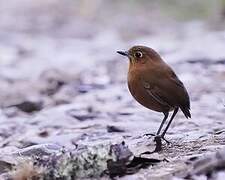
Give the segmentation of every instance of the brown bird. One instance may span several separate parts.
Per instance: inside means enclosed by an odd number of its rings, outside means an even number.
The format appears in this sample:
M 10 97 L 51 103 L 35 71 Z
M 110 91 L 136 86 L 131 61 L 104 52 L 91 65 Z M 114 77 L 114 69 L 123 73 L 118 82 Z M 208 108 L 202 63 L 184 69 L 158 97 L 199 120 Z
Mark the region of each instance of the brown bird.
M 186 89 L 183 84 L 179 79 L 172 69 L 163 60 L 157 52 L 151 48 L 143 46 L 135 46 L 127 51 L 116 51 L 120 54 L 129 58 L 128 85 L 129 90 L 132 95 L 139 103 L 147 108 L 158 112 L 162 112 L 164 115 L 162 122 L 155 136 L 154 140 L 156 143 L 156 147 L 153 152 L 162 151 L 162 144 L 161 140 L 163 139 L 167 142 L 164 137 L 172 121 L 180 108 L 186 118 L 191 118 L 190 109 L 190 103 L 189 96 Z M 164 131 L 160 134 L 162 128 L 168 117 L 170 111 L 174 111 Z M 148 135 L 154 135 L 149 133 Z

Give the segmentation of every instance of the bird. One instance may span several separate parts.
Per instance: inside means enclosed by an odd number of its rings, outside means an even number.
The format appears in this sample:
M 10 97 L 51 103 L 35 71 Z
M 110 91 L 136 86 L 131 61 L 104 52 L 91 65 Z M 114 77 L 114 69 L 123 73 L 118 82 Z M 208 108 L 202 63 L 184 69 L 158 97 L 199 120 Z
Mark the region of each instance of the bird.
M 135 100 L 145 107 L 149 109 L 154 111 L 163 113 L 164 117 L 156 133 L 156 134 L 149 133 L 144 135 L 154 135 L 154 140 L 156 144 L 155 150 L 150 153 L 162 151 L 162 140 L 164 140 L 168 143 L 170 142 L 165 139 L 165 135 L 178 111 L 181 110 L 186 118 L 191 118 L 190 107 L 190 100 L 189 95 L 183 83 L 178 77 L 173 70 L 161 57 L 154 49 L 144 46 L 139 45 L 131 47 L 128 51 L 117 51 L 118 54 L 128 57 L 129 61 L 129 66 L 127 79 L 128 83 L 128 88 L 131 94 Z M 172 115 L 162 133 L 161 132 L 166 121 L 171 111 L 173 111 Z

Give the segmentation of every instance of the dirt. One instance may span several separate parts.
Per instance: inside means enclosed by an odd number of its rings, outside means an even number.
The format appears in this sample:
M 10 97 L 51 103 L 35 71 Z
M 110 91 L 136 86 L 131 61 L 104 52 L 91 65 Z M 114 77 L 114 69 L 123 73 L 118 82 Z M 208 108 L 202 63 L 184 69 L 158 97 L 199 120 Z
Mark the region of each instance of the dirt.
M 150 158 L 168 159 L 168 161 L 140 170 L 135 174 L 122 177 L 121 179 L 157 179 L 184 178 L 193 166 L 187 163 L 191 158 L 205 156 L 224 148 L 225 124 L 224 118 L 225 110 L 225 70 L 224 31 L 209 31 L 202 22 L 195 22 L 185 23 L 179 26 L 170 27 L 168 32 L 159 31 L 158 33 L 144 32 L 137 28 L 131 32 L 139 36 L 125 38 L 120 26 L 114 22 L 105 28 L 100 21 L 81 17 L 77 13 L 73 14 L 67 3 L 61 6 L 53 1 L 46 1 L 45 7 L 51 9 L 51 13 L 37 5 L 35 0 L 32 5 L 14 7 L 15 3 L 11 0 L 8 4 L 4 6 L 5 11 L 1 11 L 0 36 L 0 124 L 0 154 L 3 155 L 29 146 L 47 143 L 53 143 L 64 147 L 69 150 L 73 150 L 77 146 L 96 146 L 100 144 L 117 143 L 124 141 L 135 155 L 155 149 L 153 140 L 143 136 L 146 133 L 155 133 L 164 115 L 146 109 L 140 105 L 131 97 L 126 84 L 126 79 L 128 62 L 116 54 L 116 50 L 124 50 L 136 44 L 146 45 L 156 49 L 167 63 L 171 65 L 187 88 L 191 99 L 191 110 L 192 118 L 187 120 L 180 111 L 171 126 L 166 137 L 172 143 L 168 145 L 164 143 L 162 152 L 143 156 Z M 64 12 L 57 18 L 58 11 Z M 42 27 L 41 23 L 47 20 Z M 33 14 L 29 17 L 25 14 Z

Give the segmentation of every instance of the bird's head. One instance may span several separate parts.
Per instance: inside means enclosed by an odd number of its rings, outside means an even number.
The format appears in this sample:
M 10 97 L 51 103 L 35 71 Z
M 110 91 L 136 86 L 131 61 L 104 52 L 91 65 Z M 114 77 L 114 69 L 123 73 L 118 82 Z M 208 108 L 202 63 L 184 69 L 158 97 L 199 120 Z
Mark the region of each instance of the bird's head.
M 158 63 L 156 62 L 161 61 L 161 58 L 158 53 L 151 48 L 144 46 L 134 46 L 127 51 L 117 51 L 120 55 L 127 56 L 129 58 L 130 62 L 130 64 L 134 64 L 132 65 L 139 64 L 154 63 Z

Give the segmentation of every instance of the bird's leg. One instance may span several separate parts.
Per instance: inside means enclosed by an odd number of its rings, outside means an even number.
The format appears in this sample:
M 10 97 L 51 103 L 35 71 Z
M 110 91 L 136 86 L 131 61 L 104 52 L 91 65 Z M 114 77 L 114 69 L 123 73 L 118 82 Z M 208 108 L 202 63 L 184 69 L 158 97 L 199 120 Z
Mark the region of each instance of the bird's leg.
M 165 122 L 168 117 L 169 113 L 168 112 L 164 112 L 164 116 L 163 121 L 162 121 L 158 130 L 156 134 L 156 135 L 152 133 L 149 133 L 143 135 L 145 136 L 156 136 L 154 137 L 159 136 L 160 133 L 163 126 Z
M 156 142 L 156 146 L 154 151 L 152 152 L 158 152 L 162 150 L 162 139 L 160 135 L 156 136 L 155 135 L 154 141 Z
M 167 125 L 165 129 L 161 135 L 161 138 L 165 140 L 165 138 L 164 137 L 169 127 L 177 113 L 179 109 L 180 108 L 176 107 Z
M 170 143 L 166 138 L 165 140 L 165 135 L 167 131 L 170 126 L 170 125 L 172 122 L 177 113 L 179 108 L 175 108 L 175 109 L 167 125 L 165 129 L 161 135 L 159 135 L 158 134 L 158 138 L 163 139 L 167 144 L 171 144 Z M 161 147 L 161 145 L 158 139 L 156 139 L 157 137 L 157 135 L 154 140 L 156 143 L 156 145 L 155 152 L 158 152 L 156 150 L 160 149 Z M 158 141 L 158 145 L 157 143 Z
M 169 112 L 164 112 L 164 116 L 163 121 L 162 121 L 158 130 L 156 134 L 157 135 L 150 133 L 144 135 L 147 136 L 154 136 L 154 140 L 156 143 L 156 147 L 154 151 L 152 152 L 148 152 L 151 153 L 158 152 L 162 150 L 162 139 L 164 139 L 168 144 L 168 141 L 161 137 L 160 134 L 161 131 L 163 126 L 167 119 L 169 114 Z
M 168 112 L 164 112 L 164 118 L 160 125 L 160 126 L 156 134 L 156 136 L 159 135 L 164 124 L 168 117 L 169 113 Z
M 165 113 L 165 116 L 160 126 L 154 139 L 155 143 L 156 141 L 156 146 L 154 151 L 150 152 L 147 152 L 147 154 L 151 154 L 155 152 L 158 152 L 162 150 L 162 139 L 166 141 L 169 145 L 169 141 L 164 138 L 166 137 L 164 137 L 169 127 L 177 113 L 179 108 L 175 108 L 175 109 L 165 129 L 161 135 L 159 135 L 163 125 L 165 122 L 168 116 L 168 114 L 166 115 Z

